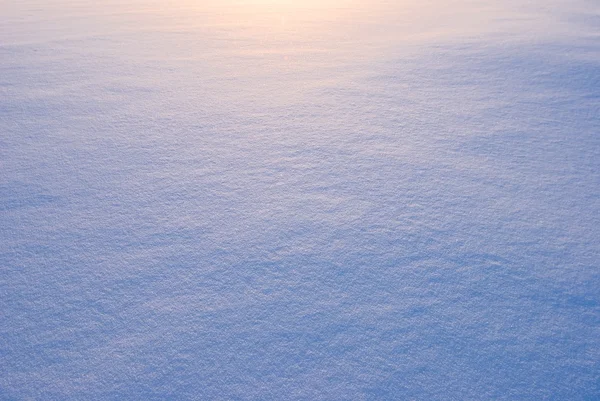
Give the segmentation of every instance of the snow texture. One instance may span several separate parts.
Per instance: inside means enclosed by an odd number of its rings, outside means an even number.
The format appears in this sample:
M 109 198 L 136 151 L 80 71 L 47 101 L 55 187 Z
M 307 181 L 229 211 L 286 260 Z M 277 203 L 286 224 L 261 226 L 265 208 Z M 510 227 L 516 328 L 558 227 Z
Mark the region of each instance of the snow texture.
M 595 0 L 374 0 L 222 0 L 0 0 L 0 400 L 600 400 L 600 4 Z

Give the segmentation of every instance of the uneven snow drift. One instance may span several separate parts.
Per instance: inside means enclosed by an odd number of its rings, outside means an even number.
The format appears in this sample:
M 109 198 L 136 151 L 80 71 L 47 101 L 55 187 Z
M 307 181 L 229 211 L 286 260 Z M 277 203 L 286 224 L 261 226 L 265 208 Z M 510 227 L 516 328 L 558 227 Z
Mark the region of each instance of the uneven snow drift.
M 429 0 L 306 0 L 171 0 L 0 0 L 0 400 L 598 400 L 600 391 L 600 4 L 590 0 Z

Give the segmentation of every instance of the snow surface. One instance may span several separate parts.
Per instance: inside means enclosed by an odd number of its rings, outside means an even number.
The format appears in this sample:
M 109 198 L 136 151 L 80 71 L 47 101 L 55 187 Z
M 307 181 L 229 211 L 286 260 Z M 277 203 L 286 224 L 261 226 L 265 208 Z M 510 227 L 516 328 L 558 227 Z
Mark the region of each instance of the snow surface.
M 600 389 L 600 3 L 595 0 L 394 0 L 252 0 L 242 1 L 170 0 L 0 0 L 0 400 L 599 400 Z

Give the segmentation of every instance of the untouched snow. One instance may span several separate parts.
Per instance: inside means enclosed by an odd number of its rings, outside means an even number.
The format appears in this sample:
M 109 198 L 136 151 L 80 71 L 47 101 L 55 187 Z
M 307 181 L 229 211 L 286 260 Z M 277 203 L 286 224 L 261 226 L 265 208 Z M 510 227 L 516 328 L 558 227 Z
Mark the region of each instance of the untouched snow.
M 0 0 L 0 400 L 598 400 L 600 391 L 600 3 L 589 0 L 512 1 L 454 0 L 407 1 L 327 0 L 168 1 Z

